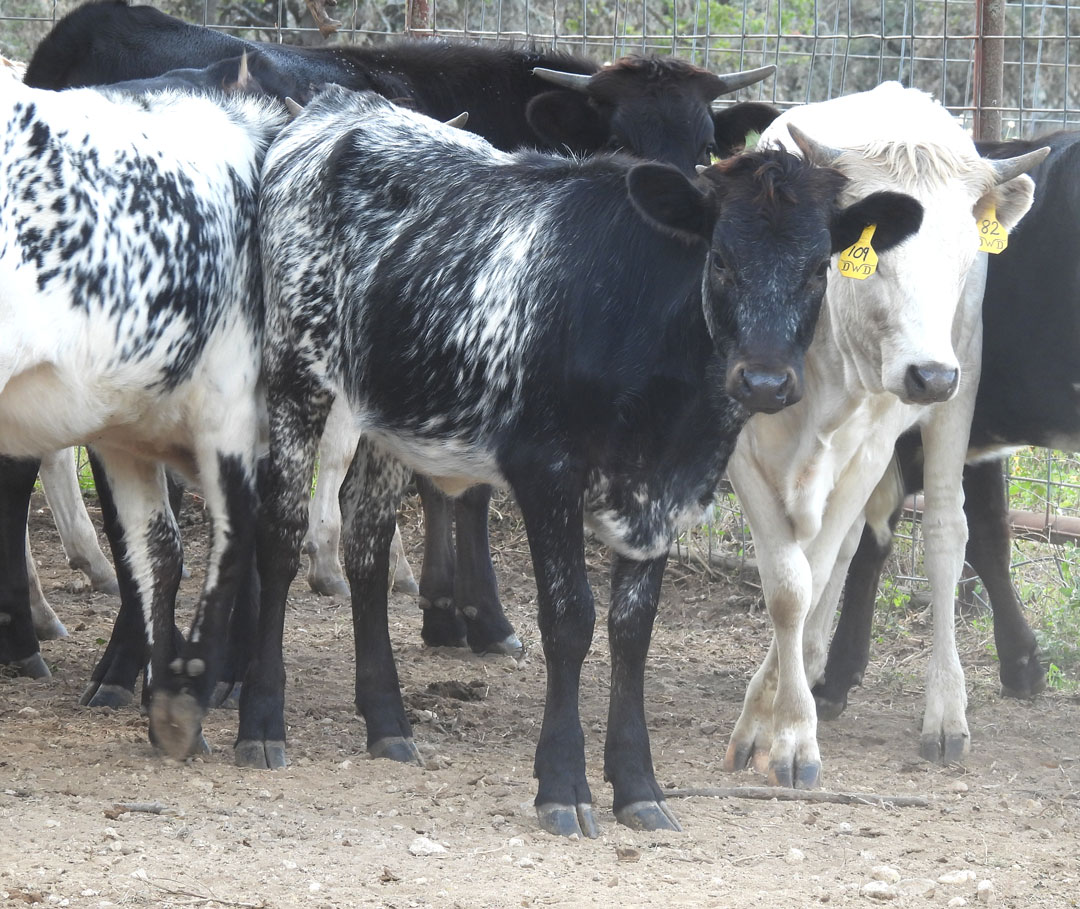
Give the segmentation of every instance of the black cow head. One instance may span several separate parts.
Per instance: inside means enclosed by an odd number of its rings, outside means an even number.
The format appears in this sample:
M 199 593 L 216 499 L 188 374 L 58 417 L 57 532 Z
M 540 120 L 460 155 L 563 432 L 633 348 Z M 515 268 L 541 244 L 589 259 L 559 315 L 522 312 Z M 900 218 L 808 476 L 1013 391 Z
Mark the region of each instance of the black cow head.
M 745 73 L 719 76 L 675 58 L 645 57 L 625 57 L 591 75 L 534 70 L 534 74 L 563 88 L 537 95 L 529 103 L 525 114 L 532 129 L 548 143 L 566 148 L 578 154 L 588 154 L 605 149 L 622 150 L 641 158 L 666 162 L 690 176 L 696 164 L 707 164 L 715 149 L 714 126 L 709 104 L 718 96 L 767 78 L 776 68 L 771 66 Z
M 816 167 L 782 150 L 763 150 L 736 156 L 704 170 L 692 181 L 672 167 L 660 164 L 640 164 L 628 173 L 629 194 L 637 210 L 656 228 L 689 243 L 708 243 L 709 249 L 702 286 L 705 323 L 716 349 L 727 359 L 725 391 L 753 412 L 774 412 L 798 401 L 802 394 L 803 358 L 812 338 L 824 293 L 832 253 L 853 243 L 868 216 L 891 227 L 886 232 L 889 246 L 900 242 L 921 224 L 922 206 L 909 196 L 890 192 L 877 192 L 843 210 L 836 203 L 847 179 L 835 169 Z

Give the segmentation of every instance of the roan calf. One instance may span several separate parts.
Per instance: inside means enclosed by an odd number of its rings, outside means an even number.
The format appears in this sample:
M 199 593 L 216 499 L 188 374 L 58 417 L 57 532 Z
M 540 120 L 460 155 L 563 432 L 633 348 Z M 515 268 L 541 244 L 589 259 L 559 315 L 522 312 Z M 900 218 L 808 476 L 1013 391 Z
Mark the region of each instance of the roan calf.
M 540 627 L 548 674 L 546 709 L 535 762 L 539 822 L 552 833 L 596 835 L 578 709 L 579 677 L 595 621 L 583 552 L 583 520 L 615 551 L 609 625 L 612 679 L 605 767 L 620 822 L 645 829 L 679 829 L 654 777 L 644 714 L 644 665 L 669 545 L 709 504 L 739 430 L 751 410 L 775 411 L 800 397 L 802 353 L 810 342 L 832 251 L 852 243 L 866 222 L 897 222 L 896 241 L 918 221 L 919 204 L 898 194 L 875 194 L 840 212 L 834 202 L 845 180 L 782 151 L 738 156 L 691 179 L 669 166 L 608 155 L 581 161 L 528 152 L 509 154 L 373 96 L 331 87 L 285 130 L 267 158 L 259 213 L 268 313 L 266 374 L 271 435 L 257 543 L 263 598 L 257 656 L 242 690 L 238 763 L 274 767 L 285 763 L 281 621 L 307 518 L 307 486 L 320 433 L 334 399 L 345 398 L 363 436 L 342 492 L 356 643 L 356 705 L 366 720 L 369 753 L 408 762 L 417 756 L 394 668 L 386 615 L 387 563 L 398 500 L 412 467 L 452 493 L 482 481 L 510 487 L 522 509 L 537 577 Z

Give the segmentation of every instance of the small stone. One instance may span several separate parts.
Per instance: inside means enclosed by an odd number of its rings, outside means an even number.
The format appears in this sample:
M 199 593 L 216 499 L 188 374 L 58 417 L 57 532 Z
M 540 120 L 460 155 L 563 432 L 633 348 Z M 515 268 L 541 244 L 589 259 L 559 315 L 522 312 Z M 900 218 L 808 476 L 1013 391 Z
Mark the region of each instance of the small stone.
M 632 862 L 636 862 L 640 860 L 641 851 L 632 846 L 620 846 L 616 848 L 616 853 L 618 861 Z
M 992 901 L 995 895 L 995 889 L 992 881 L 988 879 L 980 880 L 977 886 L 976 893 L 978 900 L 983 903 L 988 904 Z
M 975 880 L 975 872 L 969 869 L 966 869 L 943 873 L 937 879 L 940 884 L 953 885 L 968 883 Z
M 897 885 L 899 891 L 904 894 L 914 896 L 921 896 L 926 898 L 930 898 L 935 894 L 937 885 L 933 880 L 922 878 L 911 878 L 900 881 Z
M 707 723 L 700 726 L 700 731 L 703 735 L 710 736 L 714 734 L 717 730 L 717 725 L 712 723 Z
M 805 853 L 797 848 L 793 847 L 788 850 L 784 860 L 787 864 L 797 864 L 803 862 L 805 859 Z
M 110 840 L 115 840 L 119 838 L 119 836 L 115 828 L 106 826 L 102 832 L 103 838 Z
M 523 868 L 533 868 L 537 866 L 535 860 L 527 856 L 518 859 L 515 863 L 516 867 Z
M 321 884 L 317 881 L 311 881 L 308 886 L 308 890 L 313 893 L 319 891 L 321 888 Z
M 896 898 L 898 894 L 896 887 L 883 881 L 876 880 L 865 883 L 860 889 L 860 893 L 865 896 L 873 899 L 884 900 L 891 900 Z
M 18 711 L 18 715 L 22 716 L 31 717 L 37 716 L 39 713 L 38 709 L 28 706 L 27 706 L 22 708 Z
M 962 907 L 967 905 L 967 900 L 959 895 L 950 899 L 946 905 L 951 909 L 956 909 L 956 907 Z
M 285 859 L 282 863 L 283 867 L 287 870 L 295 870 L 298 868 L 298 864 L 294 860 Z
M 871 869 L 871 876 L 874 880 L 881 881 L 892 884 L 898 883 L 901 878 L 900 872 L 894 868 L 884 865 L 879 865 Z
M 445 853 L 448 851 L 445 846 L 424 836 L 418 836 L 412 842 L 409 847 L 409 852 L 415 856 L 421 856 Z
M 498 828 L 507 825 L 507 820 L 504 815 L 500 814 L 495 814 L 491 820 L 492 826 Z
M 507 846 L 511 848 L 520 847 L 524 845 L 523 839 L 519 837 L 513 837 L 507 841 Z
M 148 876 L 146 871 L 141 868 L 137 868 L 135 871 L 131 872 L 130 876 L 139 880 L 144 881 L 148 881 Z
M 854 829 L 852 823 L 846 822 L 841 822 L 837 825 L 836 830 L 837 834 L 844 835 L 849 835 L 853 833 Z
M 344 770 L 349 770 L 353 766 L 350 760 L 346 759 L 338 765 L 339 769 Z

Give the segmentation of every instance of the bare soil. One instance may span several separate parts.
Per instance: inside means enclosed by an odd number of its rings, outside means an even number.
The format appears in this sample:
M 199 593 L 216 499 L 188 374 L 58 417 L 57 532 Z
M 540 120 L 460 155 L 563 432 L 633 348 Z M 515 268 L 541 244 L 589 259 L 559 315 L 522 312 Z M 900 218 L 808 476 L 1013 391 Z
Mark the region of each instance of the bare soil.
M 275 772 L 239 771 L 232 762 L 236 712 L 213 711 L 204 728 L 215 753 L 182 765 L 159 757 L 147 743 L 147 723 L 136 709 L 87 711 L 76 703 L 110 631 L 117 601 L 91 591 L 68 567 L 43 501 L 34 501 L 31 527 L 43 584 L 72 636 L 42 646 L 53 680 L 0 679 L 0 900 L 5 905 L 109 906 L 410 907 L 623 906 L 795 907 L 829 904 L 1076 906 L 1080 901 L 1078 839 L 1080 816 L 1080 700 L 1054 691 L 1026 704 L 999 697 L 996 666 L 978 632 L 961 623 L 973 748 L 965 767 L 932 766 L 916 758 L 929 630 L 914 616 L 876 650 L 864 685 L 841 720 L 819 727 L 827 790 L 927 797 L 930 806 L 904 808 L 700 797 L 672 798 L 684 833 L 637 833 L 615 824 L 601 769 L 608 679 L 604 553 L 589 552 L 598 609 L 597 633 L 583 673 L 582 719 L 601 836 L 595 841 L 560 840 L 538 830 L 533 813 L 532 756 L 543 712 L 544 666 L 535 625 L 535 591 L 524 533 L 511 505 L 502 503 L 492 522 L 500 586 L 507 612 L 532 652 L 524 662 L 422 648 L 415 600 L 396 595 L 391 602 L 392 634 L 405 697 L 428 767 L 403 766 L 365 756 L 363 724 L 354 714 L 349 604 L 310 594 L 302 576 L 293 586 L 286 636 L 290 768 Z M 668 573 L 648 671 L 648 715 L 658 779 L 671 790 L 764 784 L 755 773 L 725 775 L 720 762 L 748 680 L 767 647 L 770 633 L 754 587 L 675 563 Z M 184 530 L 190 564 L 201 563 L 204 519 L 189 502 Z M 419 568 L 418 524 L 411 502 L 403 523 L 408 553 Z M 189 606 L 198 593 L 198 570 L 181 592 Z M 117 811 L 124 802 L 162 810 Z

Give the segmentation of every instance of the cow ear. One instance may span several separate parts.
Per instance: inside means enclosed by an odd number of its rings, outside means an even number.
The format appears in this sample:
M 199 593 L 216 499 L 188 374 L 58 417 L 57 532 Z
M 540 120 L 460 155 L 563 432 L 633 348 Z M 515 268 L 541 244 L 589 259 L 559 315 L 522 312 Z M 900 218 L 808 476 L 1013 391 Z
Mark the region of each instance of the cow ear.
M 721 158 L 728 157 L 745 147 L 747 135 L 752 132 L 761 133 L 778 117 L 780 112 L 770 105 L 756 102 L 747 102 L 712 110 L 712 115 L 714 126 L 714 141 L 716 148 L 716 155 Z
M 876 252 L 883 252 L 897 245 L 918 231 L 922 222 L 924 209 L 920 202 L 906 194 L 888 191 L 879 191 L 871 194 L 835 214 L 831 226 L 833 253 L 850 247 L 858 240 L 863 229 L 870 224 L 876 224 L 872 245 Z
M 545 141 L 557 147 L 566 147 L 575 152 L 590 152 L 604 147 L 608 139 L 607 130 L 599 113 L 586 95 L 571 90 L 557 90 L 539 94 L 529 102 L 526 109 L 526 119 L 532 129 Z
M 656 163 L 646 163 L 634 167 L 627 173 L 627 186 L 632 203 L 645 220 L 658 230 L 684 241 L 708 241 L 711 237 L 715 209 L 708 197 L 674 166 Z
M 976 204 L 974 213 L 976 220 L 983 219 L 992 206 L 996 213 L 996 219 L 1007 231 L 1016 225 L 1027 212 L 1032 205 L 1035 187 L 1034 180 L 1025 174 L 1016 177 L 992 188 Z

